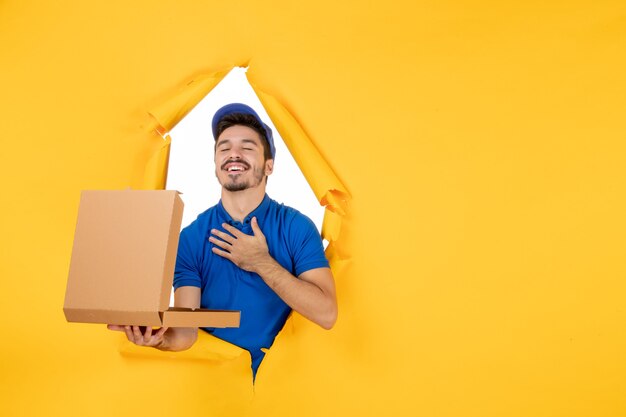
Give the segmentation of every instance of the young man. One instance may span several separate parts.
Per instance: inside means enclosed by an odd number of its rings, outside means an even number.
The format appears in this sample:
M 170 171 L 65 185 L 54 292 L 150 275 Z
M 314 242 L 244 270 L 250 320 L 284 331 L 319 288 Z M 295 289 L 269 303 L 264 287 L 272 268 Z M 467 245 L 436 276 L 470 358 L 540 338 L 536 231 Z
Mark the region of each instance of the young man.
M 241 327 L 236 329 L 203 329 L 216 336 L 248 350 L 251 355 L 254 376 L 264 355 L 261 349 L 270 347 L 292 309 L 326 329 L 330 329 L 336 321 L 337 307 L 333 277 L 324 254 L 320 236 L 311 220 L 297 211 L 272 200 L 265 194 L 267 178 L 273 171 L 275 149 L 271 130 L 250 107 L 235 102 L 218 109 L 213 119 L 212 126 L 215 141 L 215 168 L 217 178 L 222 187 L 220 202 L 203 213 L 190 225 L 181 232 L 174 280 L 175 305 L 181 307 L 241 310 Z M 155 332 L 148 327 L 143 335 L 138 326 L 108 326 L 113 330 L 125 331 L 128 339 L 136 344 L 166 350 L 178 351 L 191 347 L 197 339 L 197 328 L 162 328 Z

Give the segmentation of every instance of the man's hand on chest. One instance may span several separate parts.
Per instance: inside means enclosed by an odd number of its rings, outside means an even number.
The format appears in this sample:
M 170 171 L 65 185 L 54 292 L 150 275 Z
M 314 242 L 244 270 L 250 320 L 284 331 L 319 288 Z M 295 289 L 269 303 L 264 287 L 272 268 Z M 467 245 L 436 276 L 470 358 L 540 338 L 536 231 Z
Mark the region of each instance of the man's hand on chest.
M 275 262 L 270 256 L 265 236 L 258 225 L 256 217 L 251 219 L 252 235 L 248 235 L 234 227 L 226 223 L 221 224 L 225 231 L 220 231 L 216 229 L 211 230 L 211 236 L 208 240 L 216 246 L 212 248 L 212 252 L 231 261 L 239 267 L 250 272 L 258 273 L 260 268 L 264 265 Z

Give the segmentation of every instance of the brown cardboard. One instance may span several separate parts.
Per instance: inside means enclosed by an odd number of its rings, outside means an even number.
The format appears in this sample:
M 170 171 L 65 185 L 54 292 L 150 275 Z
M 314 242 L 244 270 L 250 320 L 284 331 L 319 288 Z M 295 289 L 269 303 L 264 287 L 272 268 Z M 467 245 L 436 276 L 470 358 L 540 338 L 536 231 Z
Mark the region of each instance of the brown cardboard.
M 168 308 L 183 210 L 183 203 L 177 191 L 157 190 L 127 190 L 123 191 L 82 191 L 64 306 L 64 312 L 68 322 L 98 323 L 128 325 L 182 327 L 239 327 L 240 312 L 197 309 L 193 311 L 186 309 Z

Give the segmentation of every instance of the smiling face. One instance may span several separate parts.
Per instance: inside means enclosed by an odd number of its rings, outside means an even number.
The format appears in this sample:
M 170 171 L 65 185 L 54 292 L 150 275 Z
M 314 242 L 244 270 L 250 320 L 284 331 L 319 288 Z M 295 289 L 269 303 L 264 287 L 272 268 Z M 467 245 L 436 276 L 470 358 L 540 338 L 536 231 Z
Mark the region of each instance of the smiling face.
M 224 130 L 216 140 L 215 155 L 216 176 L 221 186 L 228 191 L 235 192 L 258 187 L 265 187 L 265 177 L 273 171 L 273 160 L 264 158 L 264 148 L 261 137 L 255 130 L 243 125 L 234 125 Z

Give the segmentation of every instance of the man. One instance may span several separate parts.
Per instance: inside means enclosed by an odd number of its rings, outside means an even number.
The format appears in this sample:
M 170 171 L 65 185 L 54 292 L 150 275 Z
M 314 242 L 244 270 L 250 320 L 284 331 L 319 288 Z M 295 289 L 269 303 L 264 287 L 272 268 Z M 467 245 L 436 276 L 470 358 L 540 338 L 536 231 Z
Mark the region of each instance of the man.
M 235 103 L 224 106 L 216 112 L 211 126 L 215 140 L 215 166 L 217 178 L 222 187 L 220 202 L 203 213 L 190 225 L 181 232 L 174 280 L 175 305 L 179 307 L 242 310 L 241 327 L 236 329 L 203 329 L 216 336 L 248 350 L 252 358 L 252 367 L 254 376 L 265 354 L 260 349 L 270 347 L 292 309 L 326 329 L 330 329 L 336 321 L 337 307 L 333 277 L 324 254 L 321 239 L 313 223 L 298 211 L 271 200 L 265 193 L 267 178 L 273 171 L 275 151 L 271 129 L 262 121 L 253 109 L 243 104 Z M 108 326 L 113 330 L 125 331 L 128 339 L 138 345 L 154 347 L 163 350 L 179 351 L 191 347 L 197 339 L 197 328 L 162 328 L 154 332 L 149 326 L 143 334 L 138 326 Z

